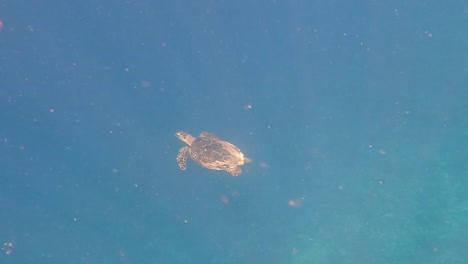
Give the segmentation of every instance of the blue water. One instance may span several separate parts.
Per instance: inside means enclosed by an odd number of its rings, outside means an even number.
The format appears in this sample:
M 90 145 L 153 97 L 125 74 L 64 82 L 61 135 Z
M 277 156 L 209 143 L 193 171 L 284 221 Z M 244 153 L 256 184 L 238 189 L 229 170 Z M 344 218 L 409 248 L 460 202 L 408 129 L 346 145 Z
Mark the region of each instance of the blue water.
M 468 133 L 468 2 L 460 0 L 444 1 L 264 1 L 20 1 L 1 1 L 0 7 L 0 263 L 185 263 L 272 263 L 468 263 L 467 137 Z M 234 177 L 223 171 L 206 170 L 189 159 L 186 172 L 178 168 L 175 158 L 183 143 L 173 135 L 181 129 L 195 136 L 206 130 L 238 146 L 254 162 L 243 166 L 242 176 Z

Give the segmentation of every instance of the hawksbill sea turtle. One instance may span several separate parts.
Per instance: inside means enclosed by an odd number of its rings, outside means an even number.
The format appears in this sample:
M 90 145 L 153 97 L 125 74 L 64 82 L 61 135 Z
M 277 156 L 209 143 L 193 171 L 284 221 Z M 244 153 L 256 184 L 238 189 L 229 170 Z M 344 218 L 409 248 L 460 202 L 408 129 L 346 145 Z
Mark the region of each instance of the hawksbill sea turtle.
M 225 170 L 233 176 L 239 176 L 242 172 L 240 167 L 246 163 L 250 163 L 251 159 L 247 158 L 237 147 L 230 143 L 219 139 L 216 135 L 206 132 L 201 133 L 199 137 L 196 138 L 185 132 L 179 131 L 174 135 L 190 146 L 185 146 L 181 148 L 177 156 L 177 161 L 179 166 L 182 170 L 186 170 L 186 161 L 189 156 L 197 163 L 206 168 L 214 170 Z

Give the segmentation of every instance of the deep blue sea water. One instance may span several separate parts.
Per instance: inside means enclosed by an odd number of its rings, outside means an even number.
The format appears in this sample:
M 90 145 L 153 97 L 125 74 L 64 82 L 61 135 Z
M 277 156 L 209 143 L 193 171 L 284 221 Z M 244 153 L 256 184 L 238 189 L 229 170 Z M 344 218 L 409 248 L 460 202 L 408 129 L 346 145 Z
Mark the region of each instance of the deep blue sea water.
M 468 1 L 440 1 L 160 1 L 138 0 L 28 1 L 0 1 L 0 263 L 53 263 L 220 264 L 391 263 L 468 263 L 468 195 L 466 191 L 468 167 Z M 173 135 L 180 129 L 196 136 L 206 130 L 238 146 L 253 162 L 242 167 L 242 176 L 234 177 L 223 171 L 206 170 L 189 159 L 186 172 L 179 169 L 175 157 L 184 144 Z

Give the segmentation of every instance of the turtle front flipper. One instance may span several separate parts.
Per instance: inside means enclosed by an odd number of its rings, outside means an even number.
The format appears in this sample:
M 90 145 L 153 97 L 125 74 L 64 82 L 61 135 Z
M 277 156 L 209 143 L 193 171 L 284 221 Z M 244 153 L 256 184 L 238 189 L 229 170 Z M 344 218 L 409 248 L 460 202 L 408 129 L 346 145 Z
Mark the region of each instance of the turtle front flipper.
M 232 167 L 234 168 L 229 168 L 225 170 L 233 176 L 239 176 L 242 172 L 241 168 L 239 167 Z
M 217 136 L 211 133 L 207 132 L 202 132 L 200 135 L 200 137 L 214 139 L 219 139 Z
M 181 170 L 186 170 L 186 164 L 187 158 L 190 153 L 190 147 L 186 146 L 182 148 L 181 147 L 180 151 L 179 151 L 176 159 L 177 159 L 178 166 L 179 166 Z

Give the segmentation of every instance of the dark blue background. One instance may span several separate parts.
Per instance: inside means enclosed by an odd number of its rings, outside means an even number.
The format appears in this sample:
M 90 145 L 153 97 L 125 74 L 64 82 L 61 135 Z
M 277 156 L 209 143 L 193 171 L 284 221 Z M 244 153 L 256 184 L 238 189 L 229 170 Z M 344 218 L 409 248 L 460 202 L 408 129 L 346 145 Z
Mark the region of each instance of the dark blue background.
M 0 263 L 412 263 L 467 263 L 468 230 L 467 160 L 468 112 L 468 4 L 464 1 L 394 1 L 387 3 L 371 1 L 91 1 L 17 1 L 0 2 L 0 153 L 0 243 Z M 184 144 L 173 135 L 180 129 L 196 135 L 205 130 L 237 145 L 254 163 L 245 165 L 241 177 L 232 177 L 225 172 L 206 170 L 189 160 L 187 171 L 180 171 L 174 158 Z

